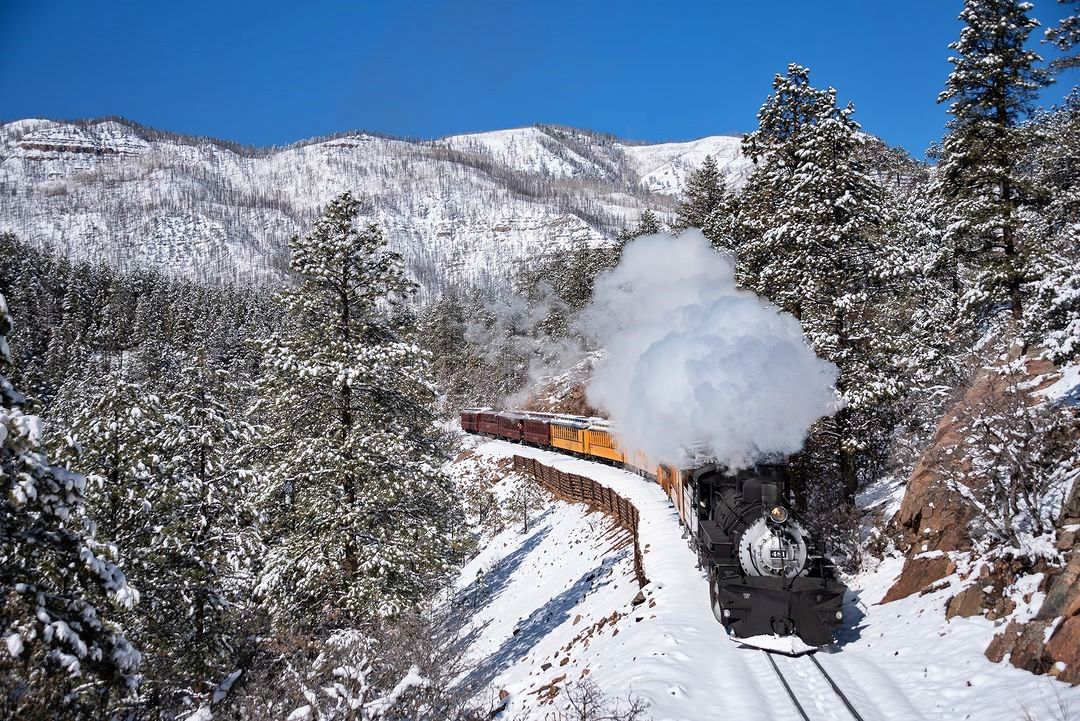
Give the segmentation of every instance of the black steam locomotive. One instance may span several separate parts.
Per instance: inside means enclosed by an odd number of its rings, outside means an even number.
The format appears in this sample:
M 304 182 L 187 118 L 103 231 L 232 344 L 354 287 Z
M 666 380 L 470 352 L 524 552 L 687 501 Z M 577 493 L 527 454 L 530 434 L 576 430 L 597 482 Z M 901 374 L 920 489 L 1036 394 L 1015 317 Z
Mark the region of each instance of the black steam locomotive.
M 769 635 L 796 635 L 811 647 L 832 643 L 834 629 L 841 623 L 845 585 L 836 580 L 835 566 L 825 557 L 822 549 L 792 515 L 787 504 L 788 491 L 787 468 L 782 464 L 768 464 L 732 473 L 712 464 L 684 473 L 693 497 L 694 517 L 686 523 L 694 535 L 700 562 L 708 572 L 710 600 L 715 617 L 734 635 L 741 638 Z

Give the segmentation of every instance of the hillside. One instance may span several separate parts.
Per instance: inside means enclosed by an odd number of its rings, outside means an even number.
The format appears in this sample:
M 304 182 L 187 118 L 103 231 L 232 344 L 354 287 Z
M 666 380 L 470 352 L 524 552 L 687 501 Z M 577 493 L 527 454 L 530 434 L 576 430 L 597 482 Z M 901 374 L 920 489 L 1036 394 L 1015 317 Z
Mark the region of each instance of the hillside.
M 288 236 L 310 225 L 322 205 L 346 189 L 366 199 L 366 217 L 378 221 L 417 279 L 430 290 L 455 279 L 483 283 L 505 276 L 517 261 L 537 249 L 559 249 L 581 239 L 595 245 L 635 219 L 643 208 L 669 212 L 688 172 L 711 153 L 737 184 L 747 168 L 736 137 L 714 136 L 686 143 L 636 144 L 593 132 L 549 125 L 448 137 L 437 140 L 403 140 L 359 132 L 306 140 L 287 147 L 262 149 L 162 132 L 119 120 L 60 122 L 28 119 L 0 125 L 0 232 L 11 231 L 33 243 L 51 245 L 75 258 L 105 259 L 122 268 L 153 267 L 181 276 L 223 282 L 271 282 L 282 276 Z

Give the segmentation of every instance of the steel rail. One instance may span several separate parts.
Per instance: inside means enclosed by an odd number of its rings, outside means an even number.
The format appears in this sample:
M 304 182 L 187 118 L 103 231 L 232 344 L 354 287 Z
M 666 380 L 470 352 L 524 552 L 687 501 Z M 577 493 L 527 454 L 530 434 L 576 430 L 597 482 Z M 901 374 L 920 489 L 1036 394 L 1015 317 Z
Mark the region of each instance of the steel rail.
M 857 721 L 864 721 L 863 717 L 855 708 L 849 699 L 842 691 L 831 676 L 817 659 L 814 654 L 808 654 L 809 658 L 814 664 L 853 717 Z
M 773 669 L 803 721 L 812 721 L 801 704 L 793 690 L 776 663 L 771 652 L 762 650 Z

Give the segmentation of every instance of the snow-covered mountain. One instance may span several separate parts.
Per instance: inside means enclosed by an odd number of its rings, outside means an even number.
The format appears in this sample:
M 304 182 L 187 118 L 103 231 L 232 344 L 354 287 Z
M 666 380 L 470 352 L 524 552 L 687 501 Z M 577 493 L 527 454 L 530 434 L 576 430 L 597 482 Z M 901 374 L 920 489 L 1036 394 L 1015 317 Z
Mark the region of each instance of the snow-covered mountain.
M 304 230 L 323 205 L 346 189 L 368 201 L 370 219 L 378 221 L 420 282 L 431 289 L 449 280 L 490 281 L 506 276 L 524 256 L 565 247 L 579 238 L 596 244 L 635 220 L 643 208 L 669 212 L 688 173 L 711 153 L 736 185 L 746 173 L 747 163 L 739 154 L 739 138 L 718 136 L 683 143 L 635 144 L 608 135 L 562 127 L 540 126 L 419 141 L 388 138 L 360 132 L 313 139 L 282 148 L 260 149 L 157 131 L 120 120 L 63 122 L 22 120 L 0 125 L 0 232 L 11 231 L 31 242 L 51 245 L 76 258 L 103 259 L 125 268 L 156 267 L 178 275 L 222 281 L 272 281 L 281 277 L 288 236 Z

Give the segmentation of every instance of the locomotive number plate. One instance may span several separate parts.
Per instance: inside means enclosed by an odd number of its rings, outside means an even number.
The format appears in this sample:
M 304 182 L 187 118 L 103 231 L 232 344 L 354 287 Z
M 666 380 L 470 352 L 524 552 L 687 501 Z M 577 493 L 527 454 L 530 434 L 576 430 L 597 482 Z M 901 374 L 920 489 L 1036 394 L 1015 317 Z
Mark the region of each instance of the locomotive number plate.
M 786 559 L 786 549 L 770 549 L 770 559 Z

